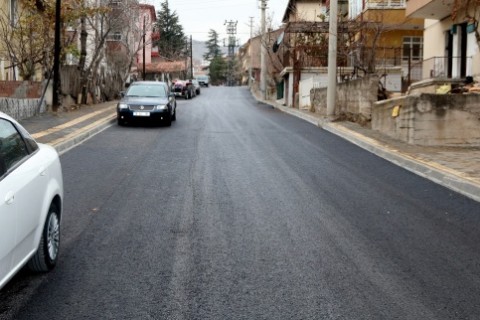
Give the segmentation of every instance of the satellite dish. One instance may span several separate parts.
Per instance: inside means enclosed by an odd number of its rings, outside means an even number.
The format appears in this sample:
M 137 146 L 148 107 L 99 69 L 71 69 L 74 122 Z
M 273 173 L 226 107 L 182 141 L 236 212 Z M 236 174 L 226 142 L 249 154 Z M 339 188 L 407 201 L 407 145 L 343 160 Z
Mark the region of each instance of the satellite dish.
M 284 37 L 284 32 L 282 32 L 277 39 L 277 43 L 279 46 L 282 42 Z
M 272 49 L 275 54 L 278 51 L 279 47 L 283 40 L 284 36 L 284 32 L 282 32 L 277 39 L 273 45 L 273 48 Z

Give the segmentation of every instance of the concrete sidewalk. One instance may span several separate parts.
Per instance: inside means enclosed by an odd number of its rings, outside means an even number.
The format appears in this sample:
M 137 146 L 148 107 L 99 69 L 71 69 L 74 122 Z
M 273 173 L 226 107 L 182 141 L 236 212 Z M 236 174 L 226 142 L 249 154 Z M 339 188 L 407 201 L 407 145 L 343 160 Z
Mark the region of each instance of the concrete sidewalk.
M 480 202 L 480 148 L 456 148 L 415 146 L 391 139 L 375 131 L 350 122 L 329 122 L 318 115 L 307 111 L 286 107 L 274 101 L 264 101 L 255 96 L 259 103 L 268 104 L 281 111 L 302 119 L 324 129 L 408 170 Z M 116 122 L 116 100 L 91 106 L 83 106 L 73 109 L 56 113 L 48 112 L 39 116 L 20 121 L 38 142 L 49 144 L 55 147 L 60 154 L 65 152 Z
M 38 142 L 52 145 L 61 154 L 65 152 L 116 122 L 116 101 L 107 102 L 95 105 L 83 106 L 64 111 L 58 111 L 57 113 L 49 112 L 30 118 L 19 121 Z
M 256 96 L 257 102 L 268 104 L 281 111 L 300 118 L 347 140 L 370 152 L 412 172 L 475 200 L 480 202 L 480 148 L 476 147 L 467 148 L 453 147 L 430 147 L 411 145 L 388 137 L 378 132 L 348 121 L 336 122 L 330 122 L 319 115 L 308 111 L 286 107 L 275 101 L 265 101 Z

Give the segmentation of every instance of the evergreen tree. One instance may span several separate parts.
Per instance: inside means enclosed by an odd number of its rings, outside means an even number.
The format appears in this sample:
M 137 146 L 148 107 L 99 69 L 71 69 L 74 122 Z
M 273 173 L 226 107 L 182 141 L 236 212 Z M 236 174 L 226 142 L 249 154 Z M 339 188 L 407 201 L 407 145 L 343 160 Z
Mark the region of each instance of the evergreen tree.
M 168 59 L 175 60 L 185 55 L 186 42 L 185 41 L 185 35 L 183 30 L 183 26 L 179 24 L 179 18 L 175 10 L 172 12 L 169 6 L 168 0 L 164 0 L 161 4 L 161 9 L 157 13 L 157 18 L 156 27 L 160 34 L 160 38 L 155 43 L 158 47 L 160 55 Z
M 212 61 L 214 58 L 221 57 L 222 54 L 220 48 L 219 41 L 219 37 L 218 33 L 214 30 L 210 28 L 209 35 L 209 39 L 206 43 L 207 51 L 203 56 L 205 60 Z
M 209 69 L 210 80 L 213 85 L 218 85 L 223 84 L 226 80 L 227 64 L 225 60 L 222 56 L 218 56 L 213 58 L 210 62 Z
M 227 64 L 225 60 L 222 56 L 222 54 L 219 43 L 219 35 L 215 30 L 211 29 L 209 32 L 209 38 L 207 42 L 206 41 L 207 52 L 203 55 L 204 59 L 210 61 L 209 71 L 210 79 L 212 84 L 216 85 L 224 83 L 226 78 Z

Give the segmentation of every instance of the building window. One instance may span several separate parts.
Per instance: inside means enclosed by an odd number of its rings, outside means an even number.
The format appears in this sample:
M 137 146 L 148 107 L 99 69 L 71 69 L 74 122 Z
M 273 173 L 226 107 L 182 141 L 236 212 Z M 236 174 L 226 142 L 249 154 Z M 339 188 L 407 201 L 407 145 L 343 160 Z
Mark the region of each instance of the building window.
M 411 61 L 419 61 L 423 59 L 423 37 L 404 37 L 403 39 L 402 58 L 404 61 L 409 61 L 407 60 L 411 59 Z
M 367 8 L 371 9 L 380 8 L 385 8 L 383 9 L 389 8 L 393 8 L 391 9 L 398 8 L 406 8 L 406 1 L 404 0 L 366 0 L 365 3 Z
M 361 0 L 351 0 L 349 4 L 349 8 L 348 10 L 350 19 L 354 19 L 362 12 L 363 8 L 363 1 Z
M 113 33 L 109 35 L 108 34 L 107 41 L 121 41 L 122 39 L 122 34 L 119 32 L 115 32 Z

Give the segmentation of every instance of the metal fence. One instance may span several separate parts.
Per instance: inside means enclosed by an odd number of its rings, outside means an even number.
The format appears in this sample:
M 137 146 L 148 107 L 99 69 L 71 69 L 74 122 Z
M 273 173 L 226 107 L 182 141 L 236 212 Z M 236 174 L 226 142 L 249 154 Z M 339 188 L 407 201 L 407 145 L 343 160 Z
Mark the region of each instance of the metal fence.
M 459 78 L 468 75 L 468 71 L 471 67 L 473 61 L 473 57 L 459 57 L 437 56 L 425 60 L 421 62 L 422 66 L 420 69 L 424 71 L 420 75 L 421 79 L 436 78 Z M 411 66 L 416 67 L 417 63 Z

